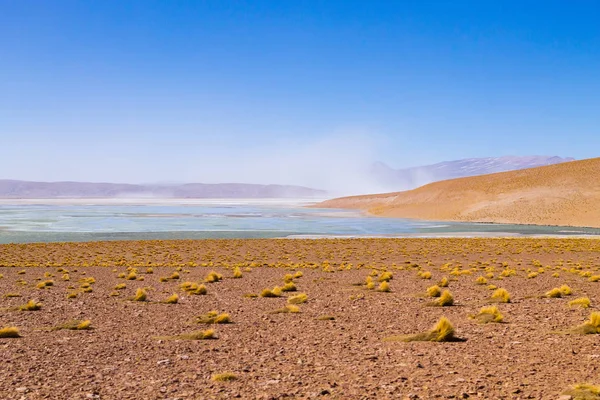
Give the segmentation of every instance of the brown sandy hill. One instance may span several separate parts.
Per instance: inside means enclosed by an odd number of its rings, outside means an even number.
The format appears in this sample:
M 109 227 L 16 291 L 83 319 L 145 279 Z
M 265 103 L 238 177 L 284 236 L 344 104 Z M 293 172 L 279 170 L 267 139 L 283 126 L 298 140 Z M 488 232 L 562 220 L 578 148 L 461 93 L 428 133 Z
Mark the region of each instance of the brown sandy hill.
M 356 196 L 334 199 L 321 203 L 316 207 L 361 209 L 378 216 L 410 218 L 445 221 L 463 221 L 573 226 L 600 227 L 600 158 L 595 158 L 548 166 L 444 181 L 432 183 L 413 190 L 402 192 Z

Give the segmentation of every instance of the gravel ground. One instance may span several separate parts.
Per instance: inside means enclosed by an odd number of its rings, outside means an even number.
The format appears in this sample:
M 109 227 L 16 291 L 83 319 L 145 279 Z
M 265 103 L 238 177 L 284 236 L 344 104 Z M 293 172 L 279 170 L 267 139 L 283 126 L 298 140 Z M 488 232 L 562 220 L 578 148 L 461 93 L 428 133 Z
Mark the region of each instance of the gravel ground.
M 583 323 L 600 303 L 599 282 L 591 282 L 586 275 L 600 275 L 600 240 L 574 239 L 321 239 L 317 240 L 222 240 L 0 245 L 0 295 L 20 294 L 0 299 L 0 327 L 18 326 L 22 338 L 0 340 L 0 356 L 3 362 L 0 378 L 0 399 L 282 399 L 286 398 L 391 399 L 479 398 L 484 399 L 557 399 L 572 383 L 600 383 L 600 347 L 597 335 L 557 334 Z M 293 280 L 299 292 L 309 295 L 297 314 L 271 314 L 284 306 L 292 291 L 279 298 L 244 297 L 283 284 L 284 274 L 302 270 L 303 276 Z M 506 323 L 479 324 L 468 317 L 490 303 L 491 289 L 475 283 L 476 277 L 493 274 L 487 283 L 509 290 L 513 302 L 498 305 Z M 463 342 L 385 342 L 384 337 L 428 331 L 443 315 L 449 318 Z M 424 291 L 446 276 L 456 304 L 450 307 L 430 306 Z M 389 294 L 366 289 L 363 282 L 374 269 L 380 274 L 384 268 L 393 273 Z M 223 275 L 222 282 L 206 283 L 207 295 L 190 295 L 180 288 L 182 281 L 200 282 L 213 270 Z M 194 318 L 213 310 L 230 314 L 232 324 L 206 325 L 195 323 Z M 176 340 L 163 337 L 214 328 L 215 340 Z M 92 320 L 92 330 L 49 330 L 56 325 L 72 320 Z M 571 296 L 550 299 L 541 296 L 550 289 L 566 284 L 574 290 Z M 570 299 L 589 296 L 592 306 L 586 309 L 567 306 Z M 43 304 L 39 311 L 14 311 L 32 298 Z M 211 380 L 213 373 L 235 373 L 236 379 L 225 383 Z M 117 278 L 129 268 L 136 268 L 143 281 Z M 147 288 L 148 301 L 137 302 L 129 300 L 138 288 Z M 81 278 L 95 278 L 89 293 L 80 292 Z M 180 296 L 177 304 L 160 303 L 175 292 Z M 161 282 L 159 278 L 170 276 L 179 267 L 180 279 Z M 505 268 L 516 270 L 516 276 L 498 279 Z M 52 279 L 55 285 L 38 290 L 37 283 Z M 119 283 L 127 284 L 116 297 L 110 295 Z M 244 273 L 241 279 L 232 279 L 236 265 Z M 59 267 L 68 270 L 70 281 L 63 281 Z M 431 271 L 431 280 L 418 277 L 420 271 Z M 67 299 L 66 294 L 78 291 L 76 298 Z M 526 276 L 543 268 L 534 279 Z M 323 315 L 333 316 L 333 320 L 318 320 Z M 154 273 L 145 273 L 149 264 Z

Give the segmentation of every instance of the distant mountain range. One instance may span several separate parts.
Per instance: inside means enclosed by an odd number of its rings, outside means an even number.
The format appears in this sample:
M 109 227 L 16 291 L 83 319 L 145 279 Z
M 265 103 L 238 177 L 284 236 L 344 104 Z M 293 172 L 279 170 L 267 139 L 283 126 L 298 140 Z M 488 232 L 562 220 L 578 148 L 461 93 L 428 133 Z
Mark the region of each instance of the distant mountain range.
M 143 198 L 147 197 L 168 198 L 326 198 L 329 192 L 302 186 L 286 185 L 268 185 L 231 183 L 209 184 L 198 183 L 180 184 L 131 184 L 72 182 L 40 182 L 13 180 L 0 180 L 0 198 L 42 199 L 47 198 Z M 404 169 L 394 169 L 381 162 L 373 164 L 368 172 L 368 180 L 381 191 L 409 190 L 433 182 L 456 178 L 516 170 L 562 163 L 575 160 L 571 158 L 563 158 L 555 156 L 533 156 L 523 157 L 508 156 L 493 158 L 475 158 L 443 162 L 436 164 Z
M 463 177 L 474 176 L 550 165 L 573 161 L 575 158 L 563 158 L 556 156 L 503 156 L 505 157 L 474 158 L 443 162 L 431 165 L 402 169 L 394 169 L 381 162 L 373 164 L 369 173 L 374 182 L 391 190 L 409 190 L 433 182 Z
M 77 182 L 37 182 L 13 180 L 0 180 L 0 198 L 40 199 L 47 198 L 142 198 L 146 197 L 169 198 L 323 198 L 327 195 L 326 191 L 299 186 L 279 185 L 242 184 L 234 183 L 212 184 L 195 183 L 175 185 L 147 185 Z

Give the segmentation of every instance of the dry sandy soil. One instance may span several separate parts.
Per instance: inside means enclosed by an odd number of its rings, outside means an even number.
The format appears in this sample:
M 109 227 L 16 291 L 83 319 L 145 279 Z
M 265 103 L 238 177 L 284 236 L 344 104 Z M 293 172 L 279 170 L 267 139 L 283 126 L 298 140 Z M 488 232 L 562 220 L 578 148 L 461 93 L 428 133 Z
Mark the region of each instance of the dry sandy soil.
M 439 399 L 462 398 L 499 399 L 557 399 L 566 388 L 579 382 L 600 383 L 600 348 L 597 335 L 559 334 L 583 323 L 600 303 L 599 282 L 590 282 L 589 275 L 600 275 L 600 241 L 593 239 L 356 239 L 322 240 L 219 240 L 0 245 L 0 327 L 16 326 L 22 338 L 0 339 L 0 399 L 279 399 L 290 398 L 373 399 Z M 301 271 L 304 276 L 294 279 L 298 291 L 309 295 L 297 314 L 271 314 L 273 310 L 283 308 L 292 291 L 280 298 L 244 297 L 283 284 L 284 274 Z M 449 318 L 463 342 L 385 342 L 386 336 L 426 332 L 443 315 Z M 212 325 L 218 338 L 212 340 L 168 340 L 160 337 L 211 328 L 194 322 L 194 318 L 213 310 L 230 314 L 233 324 Z M 513 301 L 498 306 L 506 322 L 481 324 L 468 317 L 491 302 L 489 284 L 508 289 Z M 450 307 L 430 306 L 424 291 L 446 276 L 456 304 Z M 183 281 L 200 282 L 213 270 L 225 276 L 221 282 L 207 284 L 207 295 L 189 295 L 179 287 Z M 364 285 L 367 275 L 393 272 L 389 293 L 368 290 Z M 93 330 L 79 331 L 48 329 L 70 320 L 91 320 Z M 543 293 L 566 283 L 575 293 L 562 298 L 545 298 Z M 39 311 L 13 311 L 32 298 L 43 304 Z M 568 307 L 570 299 L 589 296 L 592 308 Z M 128 300 L 138 288 L 147 288 L 148 301 L 136 302 Z M 238 379 L 228 382 L 212 381 L 212 374 L 232 372 Z M 117 278 L 129 268 L 136 268 L 143 281 Z M 81 292 L 81 279 L 95 277 L 91 292 Z M 160 303 L 174 292 L 179 294 L 178 304 Z M 179 267 L 181 278 L 162 282 L 159 278 L 170 276 Z M 37 283 L 52 279 L 55 285 L 38 290 Z M 475 279 L 491 273 L 486 285 L 477 285 Z M 110 295 L 119 283 L 127 284 L 117 297 Z M 240 279 L 231 278 L 236 265 L 243 271 Z M 514 270 L 516 275 L 501 279 L 503 270 Z M 70 280 L 65 282 L 59 268 L 67 269 Z M 425 271 L 432 272 L 431 280 L 417 276 Z M 335 320 L 318 320 L 321 315 L 332 315 Z M 65 295 L 77 291 L 77 297 L 69 299 Z M 11 292 L 21 297 L 3 297 Z M 532 272 L 539 272 L 536 277 L 526 278 Z
M 410 191 L 339 198 L 321 203 L 316 207 L 360 209 L 379 216 L 413 218 L 430 220 L 484 222 L 569 226 L 600 227 L 600 158 L 591 159 L 529 169 L 436 182 Z

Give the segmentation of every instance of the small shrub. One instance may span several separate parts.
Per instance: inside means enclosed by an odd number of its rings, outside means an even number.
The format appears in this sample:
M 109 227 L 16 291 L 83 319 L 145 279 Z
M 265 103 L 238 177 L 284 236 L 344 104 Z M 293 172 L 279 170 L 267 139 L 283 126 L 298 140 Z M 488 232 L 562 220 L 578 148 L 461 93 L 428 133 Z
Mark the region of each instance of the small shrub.
M 207 313 L 196 318 L 195 322 L 203 324 L 227 324 L 231 323 L 231 318 L 229 314 L 225 313 L 220 314 L 216 311 L 211 311 Z
M 444 290 L 440 296 L 436 304 L 440 306 L 451 306 L 454 304 L 454 300 L 452 295 L 448 290 Z
M 532 279 L 538 276 L 539 274 L 536 272 L 532 272 L 528 274 L 527 277 L 528 279 Z
M 3 327 L 5 328 L 0 328 L 0 338 L 17 338 L 21 337 L 18 328 L 14 327 Z
M 146 301 L 147 297 L 147 295 L 146 291 L 142 288 L 138 288 L 136 291 L 135 295 L 132 299 L 133 301 L 137 301 L 142 302 Z
M 170 340 L 205 340 L 216 339 L 215 331 L 211 329 L 203 331 L 195 331 L 190 333 L 170 336 L 157 337 L 157 339 Z
M 170 296 L 166 299 L 165 298 L 164 303 L 169 304 L 174 304 L 178 303 L 179 297 L 175 292 L 174 294 Z
M 222 275 L 221 275 L 214 271 L 211 271 L 207 276 L 205 279 L 205 282 L 208 283 L 213 283 L 218 282 L 223 279 Z
M 290 304 L 287 304 L 286 306 L 281 309 L 276 310 L 270 313 L 275 313 L 273 314 L 280 313 L 298 313 L 300 312 L 300 308 L 298 306 Z
M 554 288 L 547 292 L 546 292 L 545 296 L 551 298 L 558 298 L 562 297 L 562 293 L 560 289 L 558 288 Z
M 291 282 L 285 283 L 285 285 L 280 289 L 284 292 L 292 292 L 297 291 L 297 289 L 294 283 L 290 281 Z
M 448 287 L 449 283 L 448 279 L 445 277 L 443 277 L 438 284 L 439 287 Z
M 78 293 L 76 292 L 69 292 L 66 297 L 68 299 L 76 298 L 78 295 Z
M 431 272 L 427 271 L 423 271 L 425 272 L 419 272 L 418 275 L 420 278 L 425 279 L 431 279 L 432 277 L 432 276 Z
M 326 321 L 331 320 L 335 320 L 335 317 L 330 315 L 322 315 L 318 317 L 317 316 L 317 320 Z
M 38 303 L 34 300 L 30 300 L 25 304 L 23 305 L 18 308 L 20 311 L 36 311 L 41 309 L 42 308 L 42 304 L 40 303 Z
M 233 278 L 237 278 L 236 279 L 242 278 L 243 275 L 241 269 L 238 267 L 236 267 L 233 272 Z
M 578 306 L 582 308 L 589 308 L 591 304 L 590 299 L 586 297 L 582 297 L 582 298 L 575 299 L 569 302 L 568 305 L 572 307 L 574 306 Z
M 561 394 L 568 396 L 572 400 L 600 400 L 600 386 L 593 385 L 585 383 L 583 384 L 575 384 Z
M 301 271 L 297 271 L 294 275 L 294 278 L 299 278 L 303 276 L 303 273 Z
M 82 320 L 84 321 L 77 320 L 72 320 L 74 321 L 69 321 L 63 324 L 54 327 L 50 330 L 88 330 L 92 329 L 90 320 Z
M 591 276 L 587 279 L 591 282 L 596 282 L 600 281 L 600 275 L 594 275 L 592 276 Z
M 122 290 L 126 288 L 126 284 L 124 283 L 119 283 L 121 284 L 117 284 L 114 289 L 117 290 Z
M 499 323 L 503 321 L 503 316 L 500 312 L 497 306 L 489 306 L 485 307 L 482 307 L 478 314 L 470 316 L 471 318 L 476 320 L 481 323 Z
M 428 288 L 427 289 L 427 296 L 432 297 L 439 297 L 441 294 L 441 290 L 439 286 L 435 285 Z
M 129 273 L 126 277 L 127 280 L 136 280 L 137 278 L 137 274 L 133 271 Z
M 567 296 L 572 294 L 573 292 L 571 288 L 567 285 L 562 285 L 559 289 L 562 294 L 563 295 Z
M 54 285 L 54 282 L 51 280 L 48 280 L 40 282 L 35 286 L 39 289 L 43 289 L 47 287 L 50 287 Z
M 290 304 L 301 304 L 306 302 L 308 298 L 308 296 L 304 293 L 299 293 L 298 295 L 292 296 L 287 299 L 287 302 Z
M 283 279 L 284 281 L 284 283 L 288 283 L 293 281 L 294 278 L 292 274 L 286 274 Z
M 600 333 L 600 312 L 592 312 L 590 316 L 588 321 L 587 321 L 582 325 L 574 329 L 574 333 L 587 334 L 596 334 Z
M 388 282 L 393 279 L 393 274 L 390 272 L 384 272 L 379 276 L 378 281 L 381 282 Z
M 506 289 L 500 288 L 498 289 L 497 289 L 492 293 L 491 300 L 494 301 L 502 303 L 509 303 L 510 301 L 510 295 L 509 293 Z
M 455 340 L 455 331 L 450 321 L 446 317 L 442 317 L 430 331 L 413 335 L 392 336 L 390 337 L 384 338 L 384 341 L 402 341 L 406 342 L 419 341 L 423 341 L 446 342 Z
M 153 269 L 152 267 L 148 267 L 146 270 L 146 274 L 153 274 Z
M 388 282 L 386 281 L 382 281 L 377 289 L 378 292 L 391 292 L 390 286 Z
M 176 271 L 174 271 L 169 278 L 169 279 L 173 280 L 177 280 L 180 279 L 180 274 Z
M 238 379 L 236 375 L 232 373 L 228 372 L 224 372 L 226 373 L 213 374 L 211 378 L 212 381 L 219 382 L 226 382 L 233 381 Z
M 487 280 L 485 277 L 481 276 L 475 280 L 475 281 L 476 284 L 481 285 L 486 285 L 488 281 Z

